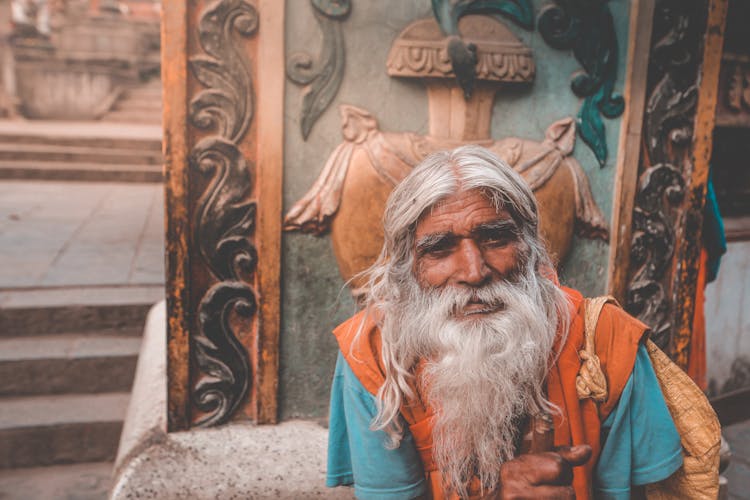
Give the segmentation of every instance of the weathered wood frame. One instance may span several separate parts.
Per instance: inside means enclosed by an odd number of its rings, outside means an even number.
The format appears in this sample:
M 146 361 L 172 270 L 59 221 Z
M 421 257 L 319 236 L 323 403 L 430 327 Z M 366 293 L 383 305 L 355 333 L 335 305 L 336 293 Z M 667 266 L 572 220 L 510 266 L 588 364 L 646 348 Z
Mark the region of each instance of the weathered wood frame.
M 625 291 L 630 267 L 622 264 L 630 262 L 630 244 L 632 232 L 632 216 L 639 166 L 641 140 L 646 94 L 646 84 L 655 0 L 636 0 L 631 3 L 627 61 L 624 94 L 627 98 L 621 124 L 613 195 L 614 203 L 611 231 L 611 243 L 608 267 L 608 293 L 616 298 L 621 304 L 625 304 Z
M 214 425 L 233 419 L 249 418 L 259 423 L 274 423 L 277 418 L 278 353 L 280 290 L 281 202 L 283 159 L 284 3 L 275 0 L 203 0 L 191 2 L 164 2 L 162 20 L 162 72 L 164 103 L 164 137 L 166 212 L 168 430 L 175 431 L 198 425 Z
M 711 149 L 716 105 L 718 80 L 728 0 L 708 0 L 708 16 L 702 45 L 703 49 L 697 80 L 699 84 L 692 128 L 692 141 L 682 166 L 683 198 L 675 208 L 677 214 L 673 221 L 677 228 L 673 256 L 665 279 L 670 306 L 665 323 L 669 339 L 666 345 L 672 358 L 683 368 L 687 367 L 695 303 L 697 276 L 701 243 L 702 215 Z M 633 246 L 635 201 L 639 193 L 639 178 L 645 171 L 643 144 L 647 140 L 644 107 L 647 97 L 648 58 L 652 40 L 654 0 L 642 0 L 632 5 L 626 93 L 631 98 L 623 121 L 617 167 L 612 242 L 609 263 L 608 292 L 628 304 L 627 288 L 636 268 L 631 251 Z

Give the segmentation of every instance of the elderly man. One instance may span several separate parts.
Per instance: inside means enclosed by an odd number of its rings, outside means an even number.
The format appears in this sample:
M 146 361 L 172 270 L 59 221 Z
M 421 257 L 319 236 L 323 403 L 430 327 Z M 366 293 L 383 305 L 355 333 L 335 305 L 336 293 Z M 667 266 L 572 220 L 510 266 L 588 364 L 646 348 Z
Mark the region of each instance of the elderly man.
M 430 156 L 396 187 L 387 203 L 384 218 L 385 243 L 378 261 L 368 270 L 369 290 L 365 309 L 335 330 L 340 349 L 332 390 L 327 484 L 333 486 L 353 484 L 358 498 L 391 499 L 428 498 L 630 498 L 643 485 L 668 478 L 683 464 L 680 439 L 664 400 L 649 357 L 642 343 L 647 327 L 615 306 L 605 305 L 596 324 L 596 351 L 606 378 L 607 394 L 596 400 L 581 396 L 575 381 L 580 375 L 584 345 L 584 300 L 578 292 L 559 286 L 549 257 L 537 232 L 538 218 L 534 196 L 521 177 L 490 152 L 474 145 Z M 545 436 L 537 430 L 551 415 L 555 438 L 546 451 L 533 444 Z

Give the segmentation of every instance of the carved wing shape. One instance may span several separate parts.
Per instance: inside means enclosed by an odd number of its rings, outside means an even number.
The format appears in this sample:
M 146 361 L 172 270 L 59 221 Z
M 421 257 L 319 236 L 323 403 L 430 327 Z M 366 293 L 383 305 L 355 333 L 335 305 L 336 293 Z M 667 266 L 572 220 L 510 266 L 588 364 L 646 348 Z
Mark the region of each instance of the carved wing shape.
M 289 211 L 284 220 L 284 231 L 298 231 L 319 235 L 323 234 L 329 230 L 331 220 L 339 208 L 344 182 L 353 153 L 373 132 L 378 131 L 378 125 L 376 120 L 368 111 L 349 105 L 343 105 L 339 108 L 342 119 L 342 133 L 345 139 L 333 152 L 327 161 L 320 175 L 311 188 Z

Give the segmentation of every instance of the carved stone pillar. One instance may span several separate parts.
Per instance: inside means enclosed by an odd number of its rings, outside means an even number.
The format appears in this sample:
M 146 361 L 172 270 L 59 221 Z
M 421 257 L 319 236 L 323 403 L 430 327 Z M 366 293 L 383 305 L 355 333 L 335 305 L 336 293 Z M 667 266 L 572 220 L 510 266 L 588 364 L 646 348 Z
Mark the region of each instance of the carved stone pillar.
M 271 0 L 204 0 L 187 2 L 163 2 L 162 48 L 165 142 L 167 227 L 168 427 L 171 431 L 218 424 L 234 419 L 251 419 L 261 423 L 276 422 L 277 353 L 278 347 L 283 90 L 283 33 L 284 3 Z
M 649 63 L 645 86 L 645 109 L 640 132 L 629 142 L 640 145 L 639 155 L 625 146 L 621 153 L 629 163 L 620 165 L 616 222 L 617 231 L 611 259 L 610 292 L 624 301 L 625 307 L 652 328 L 652 337 L 681 367 L 687 368 L 701 243 L 702 216 L 710 153 L 727 0 L 655 0 L 650 46 L 647 54 Z M 632 174 L 637 162 L 637 178 Z M 631 117 L 634 124 L 641 121 Z

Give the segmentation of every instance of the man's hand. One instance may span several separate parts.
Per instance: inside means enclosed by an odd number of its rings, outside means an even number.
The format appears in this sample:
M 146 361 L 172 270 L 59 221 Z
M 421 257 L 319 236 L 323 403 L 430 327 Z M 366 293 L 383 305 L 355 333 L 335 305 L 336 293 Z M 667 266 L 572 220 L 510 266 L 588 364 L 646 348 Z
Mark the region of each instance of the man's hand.
M 585 464 L 591 456 L 592 450 L 587 444 L 578 446 L 559 448 L 555 451 L 539 453 L 523 454 L 501 466 L 501 486 L 499 498 L 504 499 L 575 499 L 575 493 L 572 486 L 573 474 L 573 467 Z

